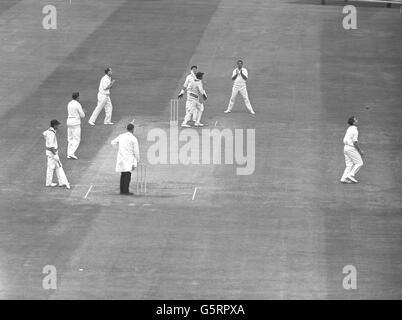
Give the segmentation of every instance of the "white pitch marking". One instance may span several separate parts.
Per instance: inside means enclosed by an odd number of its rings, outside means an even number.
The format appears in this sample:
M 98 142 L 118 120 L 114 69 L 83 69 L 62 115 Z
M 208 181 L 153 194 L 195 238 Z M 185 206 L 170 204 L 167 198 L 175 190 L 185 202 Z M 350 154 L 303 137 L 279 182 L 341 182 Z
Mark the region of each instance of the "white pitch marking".
M 91 185 L 88 190 L 85 196 L 84 195 L 84 199 L 86 199 L 90 192 L 93 187 L 93 185 Z
M 195 187 L 194 192 L 192 197 L 192 201 L 194 201 L 196 195 L 197 189 L 197 187 Z

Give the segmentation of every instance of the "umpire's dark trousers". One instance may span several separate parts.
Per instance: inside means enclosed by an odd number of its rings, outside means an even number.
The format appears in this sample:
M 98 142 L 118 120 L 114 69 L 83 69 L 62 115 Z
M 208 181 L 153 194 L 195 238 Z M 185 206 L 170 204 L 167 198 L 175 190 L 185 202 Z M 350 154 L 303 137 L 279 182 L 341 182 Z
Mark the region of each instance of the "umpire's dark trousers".
M 123 194 L 128 194 L 129 192 L 129 187 L 131 179 L 131 172 L 121 172 L 120 185 L 120 193 Z

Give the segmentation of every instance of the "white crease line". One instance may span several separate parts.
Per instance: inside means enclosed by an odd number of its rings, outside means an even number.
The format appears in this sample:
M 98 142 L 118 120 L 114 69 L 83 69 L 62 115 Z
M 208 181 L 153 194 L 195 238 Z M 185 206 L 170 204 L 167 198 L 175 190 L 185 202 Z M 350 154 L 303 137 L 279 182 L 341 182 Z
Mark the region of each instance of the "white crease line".
M 194 192 L 192 197 L 192 201 L 194 201 L 197 190 L 197 187 L 195 187 Z
M 84 195 L 84 199 L 86 199 L 90 192 L 93 187 L 93 185 L 91 185 L 88 190 L 85 196 Z

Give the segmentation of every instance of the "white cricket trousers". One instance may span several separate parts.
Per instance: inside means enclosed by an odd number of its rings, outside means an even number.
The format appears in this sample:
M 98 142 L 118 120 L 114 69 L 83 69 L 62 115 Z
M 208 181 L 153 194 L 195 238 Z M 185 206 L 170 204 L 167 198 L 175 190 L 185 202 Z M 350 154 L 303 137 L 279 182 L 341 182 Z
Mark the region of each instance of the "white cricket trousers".
M 68 143 L 67 152 L 67 156 L 73 156 L 78 148 L 80 144 L 81 136 L 81 127 L 78 123 L 78 125 L 67 125 L 67 133 Z
M 345 144 L 344 149 L 344 154 L 346 167 L 342 176 L 341 180 L 344 180 L 350 175 L 354 177 L 363 165 L 363 161 L 361 156 L 355 147 L 350 146 Z
M 110 123 L 111 121 L 113 108 L 112 103 L 110 97 L 110 95 L 106 95 L 99 93 L 98 94 L 98 100 L 97 105 L 92 114 L 89 120 L 89 122 L 95 123 L 99 115 L 103 108 L 105 109 L 105 116 L 104 123 Z
M 60 169 L 58 163 L 59 162 L 54 159 L 54 156 L 47 156 L 47 168 L 46 181 L 46 185 L 50 185 L 52 182 L 55 169 L 58 180 L 59 185 L 69 184 L 67 183 L 69 182 L 64 180 L 66 179 L 63 179 L 63 175 L 60 174 Z
M 183 122 L 183 124 L 187 124 L 188 121 L 191 120 L 191 119 L 195 112 L 196 113 L 198 108 L 200 108 L 200 104 L 199 100 L 190 96 L 191 97 L 187 98 L 186 105 L 186 113 Z
M 249 111 L 251 112 L 254 110 L 253 109 L 249 100 L 248 96 L 247 87 L 245 86 L 240 87 L 234 86 L 233 86 L 232 90 L 232 94 L 229 102 L 227 110 L 232 111 L 236 98 L 239 92 L 242 96 L 244 100 L 246 106 Z
M 199 103 L 194 109 L 195 109 L 192 115 L 193 120 L 196 124 L 200 124 L 201 122 L 202 115 L 204 110 L 204 105 L 203 103 Z

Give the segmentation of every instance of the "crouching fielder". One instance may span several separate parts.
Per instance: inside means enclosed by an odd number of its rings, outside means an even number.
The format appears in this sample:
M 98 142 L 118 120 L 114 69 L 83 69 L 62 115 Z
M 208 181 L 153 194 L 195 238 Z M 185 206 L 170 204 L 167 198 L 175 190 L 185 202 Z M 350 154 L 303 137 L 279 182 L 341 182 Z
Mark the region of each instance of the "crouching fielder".
M 47 168 L 46 181 L 46 187 L 54 187 L 58 185 L 52 182 L 54 173 L 55 169 L 58 180 L 59 186 L 64 186 L 70 190 L 70 186 L 61 164 L 60 159 L 58 155 L 58 144 L 56 134 L 60 122 L 56 120 L 52 120 L 50 124 L 50 128 L 42 133 L 46 141 Z
M 187 88 L 186 114 L 182 123 L 181 127 L 191 127 L 187 123 L 192 117 L 197 112 L 197 117 L 196 121 L 195 126 L 204 126 L 200 121 L 202 116 L 203 111 L 203 107 L 200 102 L 200 96 L 202 96 L 205 101 L 207 99 L 207 95 L 203 87 L 202 80 L 204 73 L 200 72 L 197 72 L 196 79 L 189 84 Z
M 120 194 L 125 195 L 134 195 L 129 191 L 129 187 L 131 179 L 131 171 L 135 170 L 140 159 L 138 140 L 134 135 L 134 125 L 131 123 L 127 125 L 127 132 L 119 135 L 116 139 L 112 140 L 111 143 L 114 146 L 118 146 L 118 151 L 116 165 L 116 172 L 121 172 L 120 185 Z
M 356 183 L 359 181 L 354 177 L 361 168 L 363 166 L 363 162 L 362 158 L 363 152 L 360 148 L 358 144 L 358 128 L 357 130 L 358 120 L 354 116 L 348 119 L 349 128 L 347 130 L 343 140 L 344 144 L 344 154 L 346 167 L 342 176 L 340 182 L 345 183 Z

